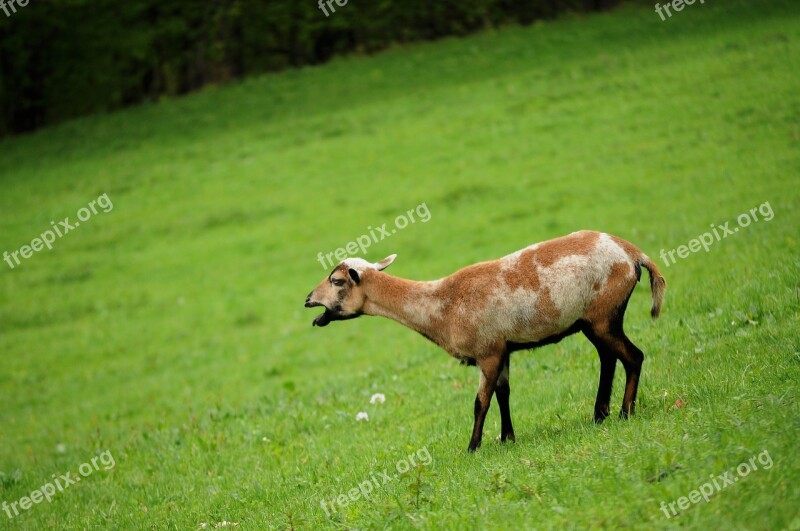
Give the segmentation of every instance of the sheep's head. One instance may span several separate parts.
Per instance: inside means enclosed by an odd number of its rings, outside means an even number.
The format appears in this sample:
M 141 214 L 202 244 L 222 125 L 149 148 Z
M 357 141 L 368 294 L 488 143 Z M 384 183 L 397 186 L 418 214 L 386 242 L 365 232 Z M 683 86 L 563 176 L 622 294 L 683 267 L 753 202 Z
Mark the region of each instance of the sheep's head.
M 314 307 L 323 306 L 326 310 L 312 321 L 312 325 L 323 327 L 332 321 L 351 319 L 360 316 L 365 302 L 365 295 L 362 283 L 364 274 L 369 270 L 381 271 L 390 265 L 395 259 L 397 255 L 393 254 L 376 263 L 370 263 L 360 258 L 353 258 L 345 260 L 336 266 L 327 278 L 320 283 L 308 296 L 305 302 L 305 307 Z

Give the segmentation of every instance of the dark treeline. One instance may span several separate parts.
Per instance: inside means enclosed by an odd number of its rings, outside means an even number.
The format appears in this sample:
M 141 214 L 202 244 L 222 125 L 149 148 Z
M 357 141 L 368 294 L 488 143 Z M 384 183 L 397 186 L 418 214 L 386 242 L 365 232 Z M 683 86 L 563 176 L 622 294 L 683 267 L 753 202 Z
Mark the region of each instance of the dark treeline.
M 527 24 L 537 19 L 550 18 L 565 10 L 586 11 L 608 8 L 616 0 L 350 0 L 342 7 L 333 2 L 327 18 L 315 0 L 30 0 L 23 7 L 4 0 L 9 17 L 0 9 L 0 136 L 21 132 L 93 112 L 111 110 L 163 95 L 180 95 L 209 83 L 222 82 L 253 74 L 324 62 L 335 55 L 353 51 L 370 53 L 396 43 L 458 35 L 510 23 Z

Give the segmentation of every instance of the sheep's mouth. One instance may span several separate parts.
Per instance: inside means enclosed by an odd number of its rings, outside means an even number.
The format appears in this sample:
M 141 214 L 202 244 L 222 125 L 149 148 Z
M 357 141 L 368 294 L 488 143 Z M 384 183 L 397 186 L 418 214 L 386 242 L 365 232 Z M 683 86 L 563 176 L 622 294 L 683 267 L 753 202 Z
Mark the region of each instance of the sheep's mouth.
M 314 301 L 310 301 L 310 295 L 309 298 L 306 300 L 305 307 L 309 308 L 316 307 L 325 307 L 325 311 L 320 315 L 314 318 L 312 322 L 312 326 L 318 326 L 323 327 L 329 324 L 335 318 L 335 314 L 328 308 L 323 304 L 319 302 Z
M 337 306 L 336 309 L 330 309 L 326 307 L 324 312 L 313 319 L 312 326 L 324 327 L 334 321 L 342 321 L 357 318 L 363 314 L 360 312 L 345 315 L 342 312 L 341 308 Z M 322 303 L 314 303 L 309 307 L 318 306 L 324 306 Z
M 312 322 L 312 326 L 316 326 L 323 327 L 328 325 L 331 321 L 335 320 L 336 316 L 333 312 L 326 307 L 324 312 L 318 316 L 314 318 Z

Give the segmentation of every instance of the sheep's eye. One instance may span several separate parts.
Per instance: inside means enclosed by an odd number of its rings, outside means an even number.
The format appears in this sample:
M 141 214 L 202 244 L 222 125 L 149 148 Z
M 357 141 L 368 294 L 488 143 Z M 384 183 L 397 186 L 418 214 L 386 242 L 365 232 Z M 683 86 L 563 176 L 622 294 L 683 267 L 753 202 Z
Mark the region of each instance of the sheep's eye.
M 342 279 L 332 279 L 331 281 L 333 285 L 338 286 L 343 286 L 345 283 L 346 282 Z

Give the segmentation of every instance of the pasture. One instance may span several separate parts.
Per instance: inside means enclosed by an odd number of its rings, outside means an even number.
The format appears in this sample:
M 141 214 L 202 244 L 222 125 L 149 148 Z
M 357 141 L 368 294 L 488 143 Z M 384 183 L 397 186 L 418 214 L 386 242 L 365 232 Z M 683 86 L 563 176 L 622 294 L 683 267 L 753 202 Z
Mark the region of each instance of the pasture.
M 797 457 L 800 305 L 800 178 L 800 7 L 794 2 L 708 1 L 662 21 L 647 2 L 592 16 L 577 16 L 396 48 L 374 56 L 340 58 L 328 64 L 260 77 L 110 114 L 81 119 L 0 142 L 0 252 L 16 251 L 105 193 L 111 204 L 13 268 L 0 261 L 0 501 L 10 504 L 107 451 L 115 460 L 27 510 L 0 512 L 0 528 L 196 529 L 234 522 L 241 528 L 354 528 L 495 529 L 671 526 L 770 529 L 800 527 L 800 461 Z M 500 444 L 497 403 L 489 411 L 481 450 L 467 454 L 478 374 L 415 333 L 385 319 L 366 317 L 312 329 L 318 310 L 302 308 L 307 293 L 330 272 L 317 259 L 425 204 L 430 215 L 371 243 L 364 257 L 372 261 L 398 253 L 388 273 L 411 279 L 437 279 L 476 261 L 498 258 L 530 244 L 584 228 L 609 232 L 635 243 L 659 265 L 668 285 L 662 317 L 652 322 L 646 274 L 629 303 L 625 331 L 646 354 L 635 418 L 591 422 L 600 363 L 595 350 L 580 333 L 555 345 L 511 357 L 511 401 L 517 443 Z M 758 455 L 753 471 L 670 516 L 661 508 Z M 725 222 L 738 229 L 694 253 L 676 250 Z M 618 411 L 625 372 L 617 369 L 611 412 Z M 658 255 L 676 249 L 670 265 Z M 759 221 L 739 222 L 754 209 Z M 386 402 L 369 403 L 377 392 Z

